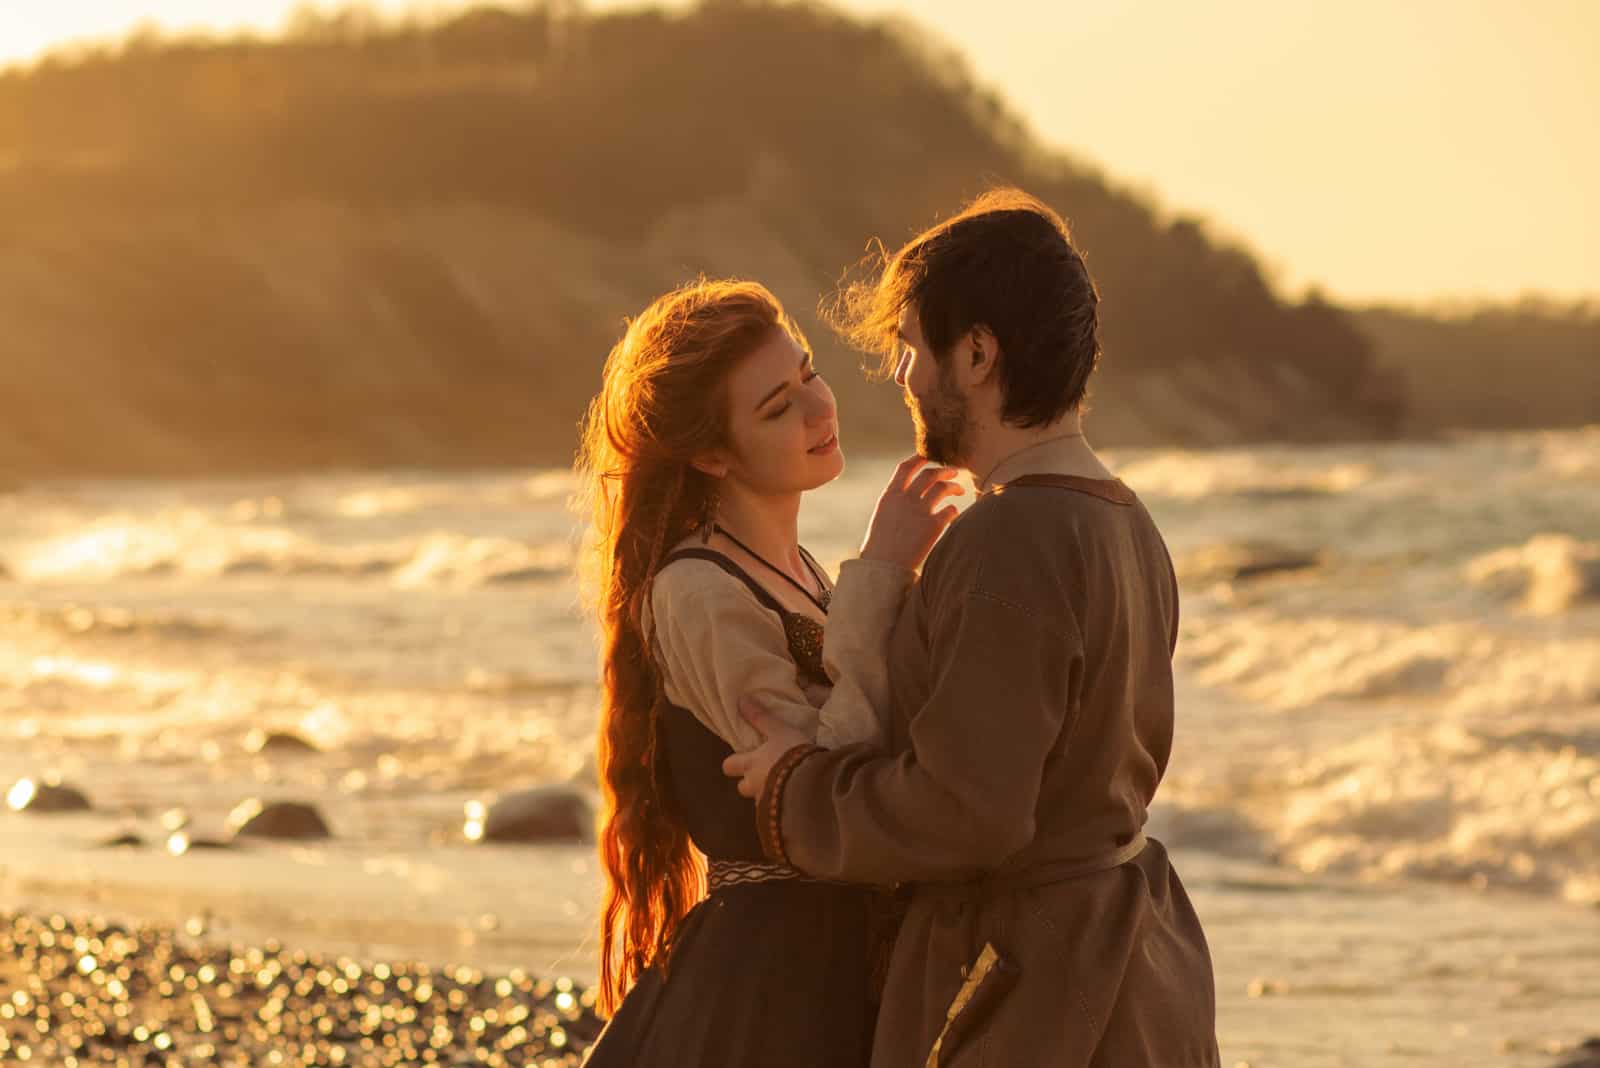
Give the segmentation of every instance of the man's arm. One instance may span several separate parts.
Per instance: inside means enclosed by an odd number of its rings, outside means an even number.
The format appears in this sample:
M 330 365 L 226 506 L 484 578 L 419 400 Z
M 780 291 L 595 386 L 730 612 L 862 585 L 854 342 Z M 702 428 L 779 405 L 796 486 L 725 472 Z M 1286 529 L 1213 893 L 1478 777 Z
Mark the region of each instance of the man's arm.
M 1032 840 L 1044 764 L 1070 712 L 1082 646 L 1077 633 L 1016 604 L 971 587 L 929 620 L 934 683 L 926 704 L 910 721 L 911 751 L 888 757 L 862 746 L 808 753 L 765 792 L 759 816 L 767 851 L 814 876 L 857 882 L 886 883 L 950 879 L 994 867 Z

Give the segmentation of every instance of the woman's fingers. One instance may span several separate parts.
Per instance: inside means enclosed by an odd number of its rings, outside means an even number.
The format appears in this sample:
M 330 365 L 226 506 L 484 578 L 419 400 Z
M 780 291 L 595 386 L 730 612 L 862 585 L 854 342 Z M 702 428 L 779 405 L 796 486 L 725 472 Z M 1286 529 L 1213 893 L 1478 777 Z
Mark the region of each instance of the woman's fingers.
M 922 497 L 923 501 L 931 507 L 947 497 L 965 495 L 966 488 L 957 482 L 946 480 L 933 483 Z
M 726 777 L 742 777 L 749 766 L 750 759 L 747 753 L 735 753 L 724 759 L 721 766 Z
M 928 463 L 927 459 L 915 454 L 902 461 L 897 466 L 891 480 L 892 485 L 902 488 L 907 487 L 918 470 Z
M 955 469 L 948 467 L 930 466 L 919 472 L 912 480 L 908 488 L 913 495 L 922 496 L 933 485 L 956 478 L 959 472 Z

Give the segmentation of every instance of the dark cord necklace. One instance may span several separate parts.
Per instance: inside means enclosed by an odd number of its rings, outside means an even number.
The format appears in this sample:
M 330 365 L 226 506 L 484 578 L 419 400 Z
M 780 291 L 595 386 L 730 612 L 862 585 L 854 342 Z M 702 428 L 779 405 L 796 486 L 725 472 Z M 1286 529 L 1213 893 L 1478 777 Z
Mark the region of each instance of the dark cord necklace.
M 800 554 L 803 562 L 822 592 L 820 598 L 805 587 L 790 575 L 767 560 L 719 524 L 713 523 L 713 530 L 721 534 L 753 559 L 783 579 L 798 590 L 822 612 L 826 614 L 831 598 L 831 592 L 806 551 L 801 547 Z

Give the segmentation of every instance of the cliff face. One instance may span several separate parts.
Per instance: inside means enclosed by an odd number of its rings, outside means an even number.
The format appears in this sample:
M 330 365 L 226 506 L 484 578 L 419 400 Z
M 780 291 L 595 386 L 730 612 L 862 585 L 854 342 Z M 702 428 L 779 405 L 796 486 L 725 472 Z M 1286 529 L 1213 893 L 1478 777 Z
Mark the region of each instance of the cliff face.
M 359 31 L 324 23 L 282 43 L 157 44 L 0 75 L 0 322 L 0 474 L 177 473 L 326 465 L 564 463 L 608 346 L 651 296 L 696 274 L 756 277 L 774 288 L 804 324 L 841 399 L 847 435 L 856 446 L 907 447 L 910 435 L 896 390 L 866 382 L 813 312 L 874 235 L 892 246 L 994 182 L 1016 182 L 1052 203 L 1070 220 L 1104 294 L 1106 362 L 1096 384 L 1092 432 L 1104 444 L 1191 443 L 1386 435 L 1404 427 L 1404 391 L 1341 309 L 1279 299 L 1246 251 L 1217 244 L 1193 221 L 1172 221 L 1068 159 L 1042 151 L 1003 106 L 965 79 L 959 63 L 896 23 L 863 23 L 807 6 L 713 5 L 685 15 L 474 12 L 433 27 Z

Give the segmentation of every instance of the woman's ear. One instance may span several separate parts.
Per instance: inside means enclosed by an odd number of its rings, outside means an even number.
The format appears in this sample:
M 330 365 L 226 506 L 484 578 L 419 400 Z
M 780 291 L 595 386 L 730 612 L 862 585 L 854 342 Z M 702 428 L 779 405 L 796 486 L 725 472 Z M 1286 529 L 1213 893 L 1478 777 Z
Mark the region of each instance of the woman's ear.
M 691 460 L 691 466 L 702 473 L 714 479 L 722 479 L 727 476 L 729 469 L 729 462 L 720 450 L 710 450 Z

